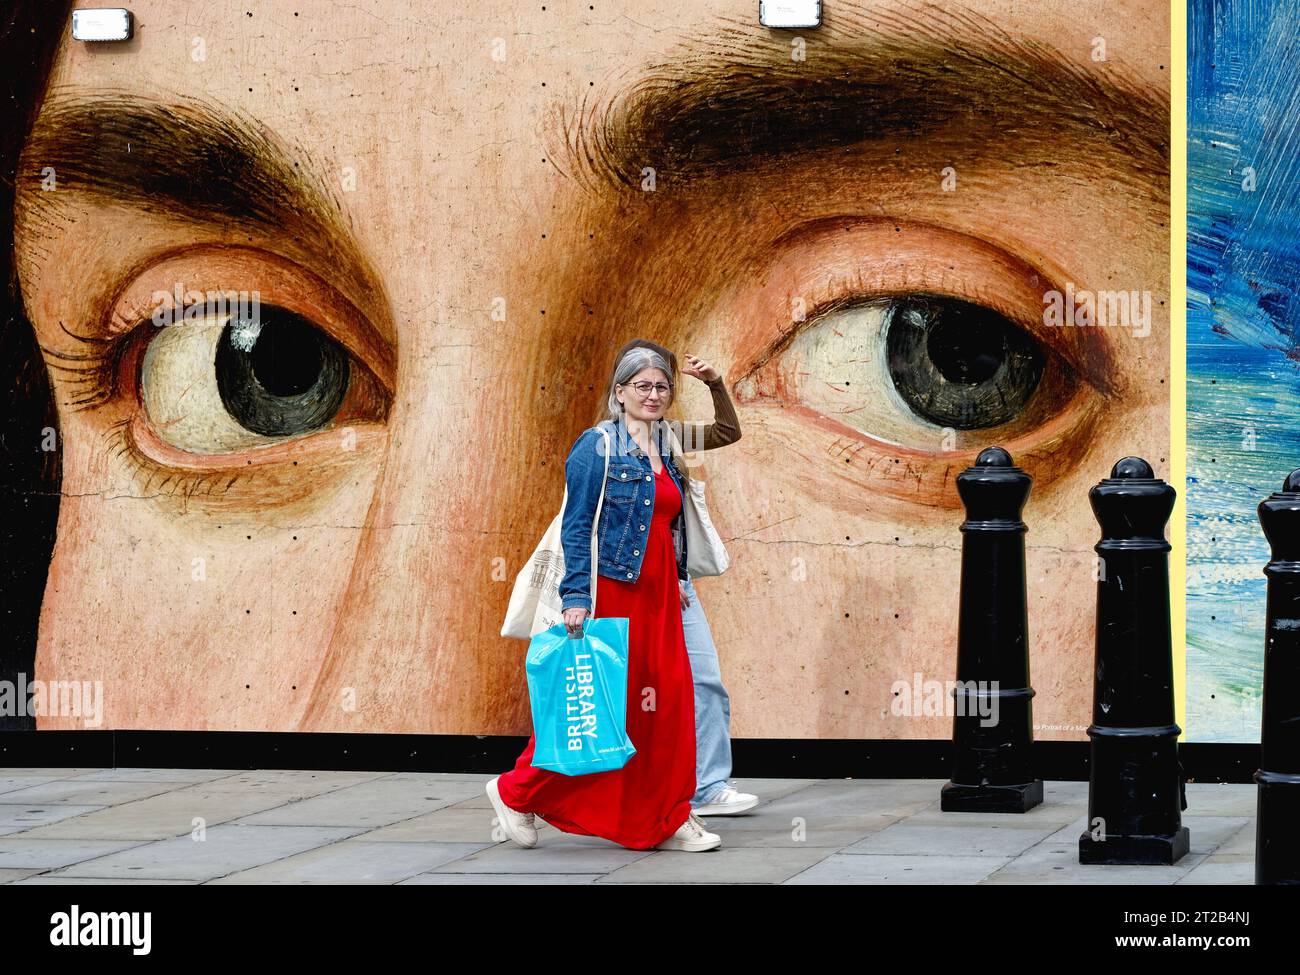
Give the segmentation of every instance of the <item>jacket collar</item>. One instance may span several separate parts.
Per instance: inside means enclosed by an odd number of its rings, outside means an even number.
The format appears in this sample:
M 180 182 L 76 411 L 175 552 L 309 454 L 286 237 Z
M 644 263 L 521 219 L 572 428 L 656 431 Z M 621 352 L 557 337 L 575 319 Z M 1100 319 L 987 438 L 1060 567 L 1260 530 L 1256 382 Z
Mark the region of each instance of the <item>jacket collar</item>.
M 600 421 L 610 431 L 614 441 L 615 455 L 630 455 L 649 460 L 648 456 L 632 436 L 625 422 L 610 420 Z M 667 461 L 672 460 L 672 450 L 667 421 L 660 421 L 652 425 L 652 435 L 656 430 L 659 436 L 658 447 L 660 456 Z

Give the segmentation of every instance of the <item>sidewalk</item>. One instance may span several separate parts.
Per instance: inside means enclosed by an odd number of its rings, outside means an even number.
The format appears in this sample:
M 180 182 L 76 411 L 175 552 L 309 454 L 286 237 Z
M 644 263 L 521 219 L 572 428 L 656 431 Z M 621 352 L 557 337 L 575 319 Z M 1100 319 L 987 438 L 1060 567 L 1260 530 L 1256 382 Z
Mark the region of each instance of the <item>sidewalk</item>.
M 764 800 L 750 815 L 708 818 L 708 828 L 723 837 L 722 849 L 705 853 L 631 851 L 599 839 L 566 834 L 539 823 L 539 846 L 528 851 L 492 838 L 494 816 L 483 788 L 487 774 L 149 769 L 0 769 L 0 884 L 204 883 L 269 884 L 338 883 L 417 884 L 567 883 L 959 884 L 1253 884 L 1255 785 L 1188 784 L 1183 823 L 1191 829 L 1191 853 L 1174 866 L 1112 867 L 1078 865 L 1077 840 L 1086 823 L 1087 782 L 1045 782 L 1045 803 L 1025 815 L 940 813 L 940 780 L 739 779 L 732 783 Z

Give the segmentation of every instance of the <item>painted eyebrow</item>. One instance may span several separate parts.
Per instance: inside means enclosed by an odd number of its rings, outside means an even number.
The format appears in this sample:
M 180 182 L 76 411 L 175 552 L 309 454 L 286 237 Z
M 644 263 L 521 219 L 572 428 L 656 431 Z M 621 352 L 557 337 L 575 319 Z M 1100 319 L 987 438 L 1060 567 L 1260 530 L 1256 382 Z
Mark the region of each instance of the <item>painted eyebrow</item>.
M 377 327 L 391 345 L 396 332 L 384 313 L 383 288 L 352 234 L 345 212 L 304 154 L 288 146 L 258 121 L 202 100 L 156 101 L 125 93 L 97 92 L 89 95 L 55 95 L 43 105 L 22 154 L 18 177 L 23 205 L 36 212 L 61 210 L 64 196 L 81 195 L 106 205 L 125 205 L 166 219 L 224 228 L 255 227 L 312 256 L 327 278 L 346 278 L 355 293 L 371 297 Z M 57 192 L 42 192 L 40 185 L 48 166 L 54 170 Z
M 1093 70 L 1070 58 L 1043 42 L 1013 37 L 985 19 L 926 6 L 922 16 L 877 13 L 868 21 L 842 17 L 808 39 L 806 62 L 795 62 L 767 36 L 740 29 L 722 30 L 713 42 L 653 68 L 605 112 L 584 108 L 564 125 L 570 172 L 594 177 L 598 189 L 638 189 L 644 167 L 655 167 L 657 180 L 679 185 L 723 177 L 801 155 L 838 150 L 850 161 L 854 145 L 895 142 L 915 157 L 907 141 L 928 138 L 951 147 L 951 158 L 940 165 L 968 166 L 1057 158 L 1084 166 L 1099 177 L 1132 184 L 1144 191 L 1168 194 L 1170 106 L 1168 94 L 1132 79 L 1114 65 L 1098 63 Z
M 324 229 L 346 236 L 341 219 L 338 205 L 269 131 L 252 120 L 202 101 L 156 102 L 129 95 L 97 93 L 88 97 L 57 97 L 43 106 L 24 151 L 23 180 L 39 184 L 44 167 L 54 167 L 58 189 L 83 193 L 178 219 L 204 223 L 246 222 L 283 231 L 286 227 Z

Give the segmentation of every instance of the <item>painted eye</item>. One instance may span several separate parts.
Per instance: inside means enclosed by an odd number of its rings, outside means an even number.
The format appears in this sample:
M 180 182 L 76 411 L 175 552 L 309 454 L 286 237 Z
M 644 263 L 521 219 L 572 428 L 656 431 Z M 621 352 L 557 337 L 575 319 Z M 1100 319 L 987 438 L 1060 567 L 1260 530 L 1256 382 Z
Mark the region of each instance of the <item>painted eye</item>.
M 919 416 L 942 427 L 967 430 L 995 427 L 1011 422 L 1022 413 L 1042 378 L 1045 360 L 1035 341 L 1021 328 L 988 308 L 952 298 L 917 296 L 886 303 L 883 337 L 889 377 L 895 390 L 909 408 Z
M 766 357 L 756 371 L 736 385 L 743 397 L 778 400 L 835 420 L 880 442 L 935 451 L 962 449 L 994 435 L 1008 440 L 1039 428 L 1068 402 L 1080 385 L 1072 369 L 1059 354 L 1024 327 L 988 307 L 945 295 L 913 293 L 876 298 L 844 297 L 825 307 Z
M 354 367 L 348 350 L 312 322 L 286 309 L 263 305 L 252 315 L 245 309 L 212 313 L 160 328 L 144 352 L 140 375 L 141 398 L 151 424 L 160 439 L 174 447 L 198 454 L 220 454 L 305 436 L 325 428 L 338 416 L 352 386 L 375 383 L 363 366 Z

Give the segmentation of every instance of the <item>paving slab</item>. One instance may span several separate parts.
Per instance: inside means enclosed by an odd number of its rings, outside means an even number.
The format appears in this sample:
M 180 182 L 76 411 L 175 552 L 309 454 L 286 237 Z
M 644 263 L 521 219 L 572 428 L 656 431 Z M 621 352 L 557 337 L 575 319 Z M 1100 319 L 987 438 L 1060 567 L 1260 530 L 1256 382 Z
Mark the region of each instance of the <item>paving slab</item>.
M 1193 816 L 1183 812 L 1181 824 L 1189 829 L 1191 853 L 1216 853 L 1222 845 L 1228 842 L 1250 824 L 1252 820 L 1245 817 Z
M 257 770 L 238 772 L 234 774 L 220 777 L 207 783 L 211 788 L 250 789 L 265 788 L 300 790 L 302 795 L 318 795 L 332 790 L 360 784 L 388 777 L 391 773 L 376 771 L 289 770 Z
M 578 885 L 594 883 L 602 874 L 452 874 L 424 873 L 400 882 L 400 885 Z
M 788 823 L 796 817 L 810 822 L 841 817 L 865 818 L 885 816 L 899 818 L 917 813 L 933 805 L 937 808 L 939 797 L 934 789 L 903 786 L 896 787 L 868 785 L 844 786 L 826 786 L 812 785 L 755 808 L 753 816 L 729 817 L 737 821 L 761 822 L 761 818 L 783 818 Z
M 479 789 L 476 783 L 446 780 L 440 781 L 399 780 L 384 778 L 336 789 L 329 792 L 239 819 L 242 825 L 292 825 L 341 826 L 373 828 L 416 817 L 461 802 Z
M 830 828 L 818 823 L 795 829 L 771 829 L 731 828 L 730 817 L 711 817 L 706 820 L 708 830 L 720 836 L 723 848 L 790 848 L 794 849 L 817 848 L 827 851 L 836 851 L 855 844 L 878 829 L 875 824 L 869 825 L 855 823 L 845 828 Z M 882 829 L 890 825 L 893 820 L 883 820 L 877 825 Z
M 36 785 L 62 781 L 77 778 L 73 776 L 39 775 L 14 775 L 6 773 L 0 775 L 0 801 L 7 801 L 3 798 L 10 793 L 16 791 L 24 790 Z
M 892 825 L 842 850 L 844 854 L 883 854 L 949 857 L 1016 857 L 1056 833 L 1058 829 L 1049 823 L 1037 828 L 1002 826 L 983 826 L 913 825 L 910 819 Z
M 1214 857 L 1209 857 L 1194 867 L 1175 883 L 1180 886 L 1187 885 L 1236 885 L 1253 886 L 1255 881 L 1255 867 L 1253 858 L 1247 860 L 1243 859 L 1219 860 Z
M 186 786 L 186 782 L 168 782 L 157 780 L 148 782 L 128 781 L 90 781 L 78 778 L 42 782 L 0 794 L 0 802 L 9 803 L 77 804 L 104 807 L 138 800 L 165 793 L 178 786 Z
M 723 848 L 702 852 L 658 851 L 607 874 L 596 883 L 604 884 L 636 883 L 780 884 L 825 858 L 826 850 L 818 848 Z
M 785 881 L 788 885 L 829 884 L 888 884 L 893 885 L 976 884 L 1010 861 L 1009 857 L 975 856 L 955 858 L 920 855 L 848 854 L 836 853 Z
M 435 869 L 435 873 L 494 873 L 498 874 L 535 873 L 607 873 L 652 854 L 648 851 L 629 850 L 607 841 L 599 841 L 600 846 L 590 842 L 593 838 L 583 837 L 587 842 L 571 842 L 557 830 L 554 835 L 539 840 L 539 846 L 527 850 L 507 841 Z
M 24 835 L 41 838 L 160 839 L 186 835 L 199 825 L 212 826 L 276 808 L 312 796 L 316 787 L 290 784 L 282 787 L 267 784 L 259 788 L 241 789 L 212 789 L 208 783 L 198 783 L 146 799 L 81 814 L 72 822 L 56 822 L 27 831 Z M 61 806 L 48 808 L 68 809 L 73 807 Z
M 41 777 L 64 778 L 110 770 L 93 767 L 71 767 L 67 768 L 51 767 L 20 767 L 6 766 L 0 769 L 0 777 L 15 776 L 36 776 Z
M 338 828 L 275 826 L 246 826 L 227 824 L 207 829 L 201 841 L 189 836 L 142 844 L 83 863 L 62 872 L 80 877 L 168 879 L 205 881 L 287 857 L 350 837 L 354 831 Z
M 1239 830 L 1226 839 L 1215 848 L 1211 858 L 1216 860 L 1231 857 L 1249 859 L 1253 861 L 1256 850 L 1256 824 L 1252 818 Z
M 355 840 L 363 842 L 419 842 L 423 841 L 471 843 L 476 842 L 497 842 L 493 835 L 494 810 L 460 805 L 450 805 L 385 826 L 373 829 L 357 836 Z
M 1185 787 L 1188 806 L 1183 815 L 1207 815 L 1233 817 L 1254 817 L 1257 812 L 1257 786 L 1252 784 L 1190 783 Z
M 929 807 L 906 818 L 909 824 L 984 827 L 992 826 L 1038 830 L 1045 827 L 1057 829 L 1075 820 L 1080 812 L 1080 804 L 1076 802 L 1067 803 L 1056 799 L 1045 798 L 1043 803 L 1024 813 L 980 813 L 943 811 L 937 806 Z
M 13 886 L 34 885 L 91 886 L 129 885 L 195 885 L 200 882 L 191 880 L 119 878 L 83 878 L 42 873 L 14 883 Z
M 39 874 L 43 871 L 44 868 L 11 868 L 0 868 L 0 885 L 16 882 L 28 877 Z
M 22 803 L 18 802 L 0 801 L 0 828 L 11 834 L 59 822 L 102 810 L 107 807 L 102 805 L 48 804 L 33 802 Z M 0 797 L 3 801 L 8 797 Z
M 702 816 L 710 831 L 717 831 L 714 827 L 726 830 L 730 833 L 757 832 L 795 836 L 801 834 L 806 836 L 833 831 L 855 831 L 865 835 L 875 832 L 907 817 L 906 810 L 896 810 L 888 812 L 838 813 L 831 811 L 823 811 L 823 807 L 811 802 L 806 802 L 796 807 L 782 807 L 776 804 L 759 807 L 747 813 L 733 816 Z
M 228 769 L 147 768 L 121 767 L 82 773 L 74 777 L 83 781 L 177 782 L 192 783 L 210 781 L 245 774 L 248 770 Z
M 404 842 L 362 843 L 346 840 L 231 874 L 209 882 L 216 885 L 237 884 L 394 884 L 492 845 L 488 843 Z
M 64 867 L 108 855 L 137 845 L 136 841 L 56 840 L 34 839 L 18 836 L 0 837 L 0 868 L 24 868 L 45 870 Z

